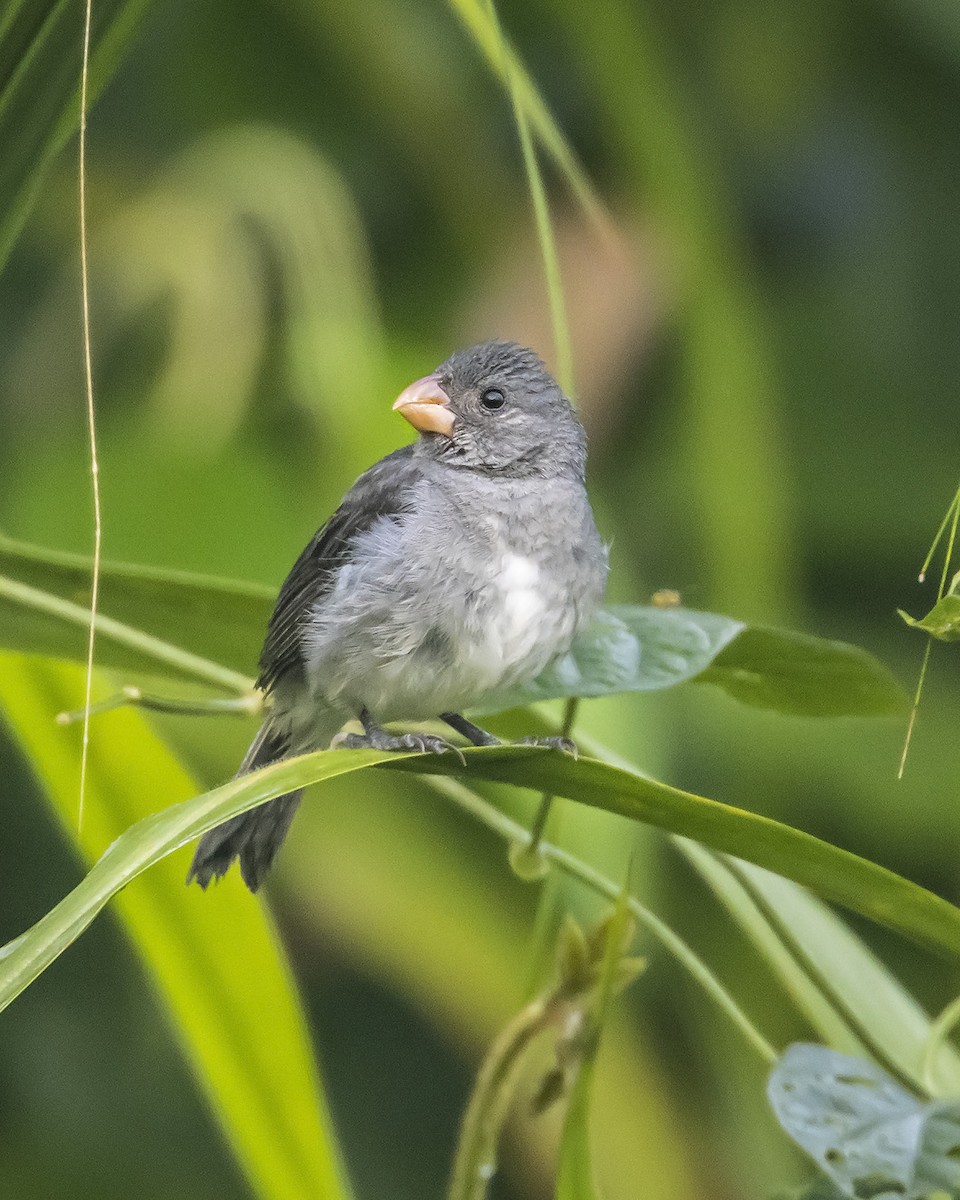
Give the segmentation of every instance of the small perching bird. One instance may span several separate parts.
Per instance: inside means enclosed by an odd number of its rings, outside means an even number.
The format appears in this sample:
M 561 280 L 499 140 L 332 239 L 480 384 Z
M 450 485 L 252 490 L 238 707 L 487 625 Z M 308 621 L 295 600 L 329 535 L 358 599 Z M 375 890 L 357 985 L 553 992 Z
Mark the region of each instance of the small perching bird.
M 407 387 L 392 406 L 421 433 L 416 443 L 392 452 L 361 475 L 297 560 L 280 591 L 261 656 L 258 685 L 271 700 L 267 716 L 242 763 L 238 774 L 332 743 L 346 747 L 443 752 L 449 744 L 428 734 L 390 734 L 384 722 L 439 718 L 476 745 L 494 744 L 496 739 L 460 715 L 493 692 L 532 680 L 569 646 L 600 604 L 607 573 L 607 553 L 596 529 L 585 488 L 586 436 L 574 408 L 535 353 L 511 343 L 489 342 L 454 354 L 434 372 Z M 294 818 L 301 794 L 296 790 L 229 820 L 201 838 L 188 877 L 205 887 L 239 858 L 243 880 L 256 892 Z M 350 718 L 359 718 L 365 733 L 335 735 Z

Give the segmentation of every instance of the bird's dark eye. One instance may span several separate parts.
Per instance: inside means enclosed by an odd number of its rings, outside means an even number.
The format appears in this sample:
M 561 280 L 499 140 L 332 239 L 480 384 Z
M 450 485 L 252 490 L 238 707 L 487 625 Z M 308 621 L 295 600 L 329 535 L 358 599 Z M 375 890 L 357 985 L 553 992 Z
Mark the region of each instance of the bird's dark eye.
M 497 410 L 503 407 L 505 403 L 505 398 L 504 394 L 500 389 L 494 388 L 489 388 L 483 392 L 480 398 L 483 407 L 492 411 Z

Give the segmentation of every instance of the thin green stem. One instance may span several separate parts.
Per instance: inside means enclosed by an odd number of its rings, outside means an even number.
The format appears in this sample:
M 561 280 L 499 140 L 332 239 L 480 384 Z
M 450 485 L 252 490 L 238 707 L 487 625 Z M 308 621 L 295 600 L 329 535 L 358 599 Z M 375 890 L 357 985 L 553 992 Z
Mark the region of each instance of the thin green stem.
M 950 565 L 954 553 L 960 517 L 960 486 L 958 486 L 938 529 L 918 577 L 920 583 L 924 582 L 926 574 L 938 546 L 949 524 L 950 530 L 937 596 L 938 601 L 944 597 Z M 923 657 L 915 695 L 909 718 L 899 765 L 897 778 L 902 779 L 916 721 L 932 649 L 933 637 L 928 637 Z
M 536 1037 L 556 1021 L 555 1007 L 550 998 L 538 997 L 524 1008 L 500 1033 L 484 1060 L 462 1121 L 447 1200 L 483 1200 L 496 1169 L 497 1149 L 503 1125 L 513 1097 L 518 1073 L 526 1052 Z
M 253 680 L 222 665 L 189 652 L 98 612 L 95 622 L 97 635 L 174 668 L 184 675 L 232 693 L 249 694 L 254 688 Z M 0 596 L 33 610 L 45 613 L 84 629 L 88 628 L 91 610 L 0 574 Z
M 558 380 L 568 395 L 574 394 L 573 362 L 559 262 L 546 193 L 526 113 L 515 75 L 515 68 L 502 33 L 493 0 L 484 0 L 498 50 L 500 70 L 509 94 L 522 154 L 542 258 L 552 326 Z
M 548 793 L 544 793 L 541 798 L 539 806 L 531 826 L 527 851 L 528 855 L 535 856 L 539 851 L 539 846 L 544 834 L 552 808 L 554 796 Z M 575 723 L 580 701 L 578 697 L 571 697 L 566 700 L 559 736 L 563 738 L 570 738 Z
M 206 716 L 225 715 L 244 716 L 255 715 L 263 709 L 264 697 L 262 692 L 254 690 L 240 696 L 207 698 L 195 700 L 184 700 L 145 693 L 136 686 L 128 685 L 113 695 L 80 710 L 64 711 L 57 714 L 56 723 L 62 725 L 69 725 L 93 715 L 104 713 L 122 707 L 139 707 L 149 711 L 188 716 Z
M 941 539 L 952 516 L 954 520 L 953 530 L 955 535 L 957 524 L 957 516 L 960 512 L 960 484 L 946 511 L 919 573 L 919 582 L 924 582 L 926 574 Z
M 641 925 L 647 929 L 703 989 L 732 1022 L 736 1028 L 759 1055 L 771 1066 L 779 1056 L 771 1043 L 762 1035 L 737 1002 L 692 948 L 658 917 L 633 897 L 627 897 L 630 910 Z M 513 843 L 527 836 L 527 830 L 463 784 L 454 779 L 436 776 L 424 776 L 431 786 L 496 833 Z M 548 842 L 540 842 L 540 853 L 570 875 L 615 902 L 624 889 L 586 863 L 559 847 Z
M 955 548 L 958 526 L 960 522 L 960 488 L 952 502 L 953 517 L 938 590 L 938 601 L 945 594 L 950 565 Z
M 910 714 L 900 761 L 898 769 L 898 779 L 902 779 L 916 721 L 922 692 L 929 663 L 934 638 L 928 637 L 922 660 L 921 668 Z
M 573 194 L 597 232 L 608 238 L 613 238 L 613 221 L 568 142 L 554 120 L 541 95 L 516 54 L 501 34 L 485 5 L 478 0 L 449 0 L 450 6 L 456 11 L 493 71 L 506 86 L 511 86 L 518 95 L 525 115 L 543 148 L 570 187 Z

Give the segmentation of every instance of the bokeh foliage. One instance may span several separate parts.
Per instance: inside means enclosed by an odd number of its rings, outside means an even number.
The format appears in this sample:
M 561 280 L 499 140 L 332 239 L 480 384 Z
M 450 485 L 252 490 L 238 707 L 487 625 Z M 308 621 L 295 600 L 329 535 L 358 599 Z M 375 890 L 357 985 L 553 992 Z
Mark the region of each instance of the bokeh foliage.
M 960 20 L 948 3 L 606 4 L 502 3 L 500 19 L 613 216 L 614 233 L 598 231 L 553 167 L 548 170 L 570 309 L 579 400 L 592 437 L 591 491 L 613 554 L 612 599 L 634 603 L 658 587 L 678 587 L 690 606 L 851 640 L 876 652 L 910 682 L 922 643 L 894 615 L 931 606 L 912 578 L 956 482 L 957 357 Z M 206 0 L 152 7 L 91 120 L 92 260 L 106 550 L 114 558 L 274 584 L 359 470 L 405 437 L 386 411 L 393 394 L 460 344 L 498 333 L 550 349 L 547 304 L 509 105 L 453 9 L 432 2 L 277 0 L 241 8 Z M 340 1136 L 359 1197 L 440 1195 L 470 1069 L 494 1030 L 524 1001 L 536 891 L 511 877 L 502 847 L 417 784 L 383 772 L 330 786 L 323 805 L 307 805 L 270 889 L 323 1061 Z M 247 1195 L 181 1065 L 146 978 L 108 924 L 89 935 L 6 1015 L 0 1046 L 0 1172 L 15 1196 Z M 937 648 L 905 780 L 895 782 L 903 721 L 804 721 L 754 712 L 707 688 L 585 704 L 584 727 L 668 781 L 823 835 L 953 898 L 958 836 L 955 653 Z M 614 1026 L 594 1078 L 596 1161 L 608 1197 L 763 1196 L 801 1172 L 763 1104 L 762 1064 L 654 946 L 649 967 Z M 55 158 L 0 279 L 0 529 L 69 552 L 90 548 L 89 486 L 82 424 L 74 157 Z M 664 842 L 604 813 L 564 811 L 564 841 L 619 880 L 633 852 L 635 890 L 700 949 L 777 1045 L 810 1034 L 815 997 L 799 1003 Z M 0 941 L 22 932 L 79 878 L 20 751 L 3 744 Z M 249 728 L 160 717 L 150 723 L 204 788 L 230 777 Z M 503 1195 L 546 1195 L 556 1122 L 519 1120 L 505 1153 Z M 871 929 L 873 944 L 931 1010 L 956 991 L 958 972 Z M 5 140 L 27 169 L 39 164 L 19 122 Z M 32 5 L 18 0 L 0 21 L 28 21 Z M 590 916 L 598 901 L 574 889 L 567 900 Z M 496 794 L 510 812 L 527 811 L 523 797 Z

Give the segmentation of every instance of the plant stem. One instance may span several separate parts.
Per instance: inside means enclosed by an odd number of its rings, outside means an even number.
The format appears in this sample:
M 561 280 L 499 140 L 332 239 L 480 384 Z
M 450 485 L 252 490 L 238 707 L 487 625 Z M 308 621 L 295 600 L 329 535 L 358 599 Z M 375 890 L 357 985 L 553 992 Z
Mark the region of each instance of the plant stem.
M 556 1003 L 553 997 L 538 997 L 524 1008 L 501 1032 L 484 1059 L 462 1121 L 448 1193 L 448 1200 L 483 1200 L 496 1169 L 497 1151 L 501 1131 L 514 1095 L 518 1073 L 526 1051 L 534 1039 L 557 1021 Z

